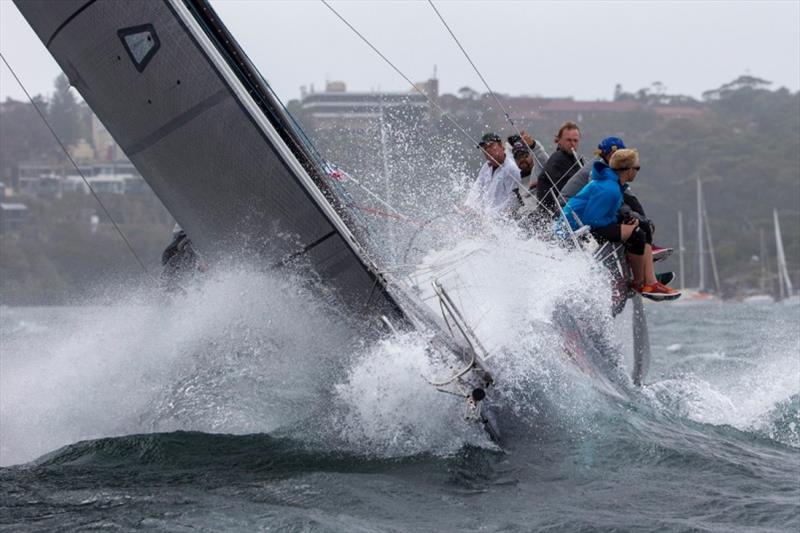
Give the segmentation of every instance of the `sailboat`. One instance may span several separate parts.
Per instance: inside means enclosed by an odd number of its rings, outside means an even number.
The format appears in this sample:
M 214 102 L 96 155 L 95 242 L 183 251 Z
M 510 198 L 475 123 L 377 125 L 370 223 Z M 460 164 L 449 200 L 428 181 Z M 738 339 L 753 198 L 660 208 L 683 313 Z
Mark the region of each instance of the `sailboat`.
M 698 178 L 697 183 L 697 228 L 698 284 L 697 288 L 684 289 L 683 262 L 684 247 L 683 242 L 683 234 L 682 213 L 679 212 L 679 259 L 681 266 L 681 289 L 684 296 L 678 301 L 683 303 L 716 301 L 720 290 L 720 284 L 710 227 L 707 216 L 707 212 L 703 195 L 702 182 Z M 706 279 L 706 254 L 710 257 L 715 289 L 715 294 L 709 290 L 708 283 Z M 708 253 L 705 247 L 708 242 Z
M 773 209 L 773 218 L 775 235 L 779 291 L 778 300 L 784 303 L 792 304 L 795 303 L 800 303 L 800 295 L 795 293 L 788 271 L 781 232 L 777 209 Z
M 468 418 L 482 424 L 493 438 L 499 434 L 483 407 L 494 377 L 475 349 L 468 325 L 459 320 L 459 312 L 442 287 L 437 287 L 443 317 L 438 316 L 376 263 L 377 252 L 366 230 L 346 207 L 346 193 L 332 176 L 336 170 L 320 157 L 206 0 L 122 3 L 89 0 L 66 2 L 18 2 L 18 8 L 80 93 L 194 244 L 211 259 L 233 255 L 274 268 L 307 268 L 348 312 L 363 316 L 367 338 L 401 330 L 419 330 L 429 339 L 430 350 L 447 371 L 447 375 L 425 377 L 435 387 L 464 397 Z M 455 326 L 453 334 L 446 334 L 442 318 Z
M 484 361 L 485 350 L 444 285 L 433 283 L 440 315 L 379 263 L 381 254 L 357 215 L 348 209 L 348 194 L 336 177 L 338 170 L 318 153 L 206 0 L 174 0 L 123 3 L 99 0 L 16 2 L 17 6 L 67 76 L 198 249 L 211 260 L 232 255 L 273 268 L 307 268 L 341 306 L 362 317 L 371 338 L 402 330 L 422 331 L 429 343 L 429 351 L 447 371 L 444 375 L 424 377 L 433 387 L 464 398 L 467 418 L 482 425 L 494 439 L 500 434 L 488 407 L 495 377 Z M 642 317 L 635 331 L 643 354 L 649 347 Z M 641 360 L 634 380 L 640 384 L 647 366 Z
M 755 294 L 751 294 L 742 299 L 743 303 L 755 304 L 759 304 L 774 303 L 774 298 L 767 291 L 767 281 L 766 248 L 764 231 L 762 228 L 759 233 L 759 241 L 760 245 L 758 259 L 760 267 L 759 284 L 759 292 Z

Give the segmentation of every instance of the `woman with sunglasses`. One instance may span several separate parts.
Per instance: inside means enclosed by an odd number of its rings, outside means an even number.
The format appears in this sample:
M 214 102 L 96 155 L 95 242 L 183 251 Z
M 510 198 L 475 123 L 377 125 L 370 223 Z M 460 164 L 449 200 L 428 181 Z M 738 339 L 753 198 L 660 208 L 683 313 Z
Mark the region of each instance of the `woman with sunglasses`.
M 623 200 L 623 193 L 627 183 L 634 181 L 640 169 L 638 151 L 631 149 L 620 149 L 613 153 L 608 163 L 602 160 L 595 161 L 592 167 L 591 180 L 579 193 L 569 200 L 564 209 L 564 214 L 572 229 L 576 230 L 585 225 L 590 226 L 592 234 L 600 244 L 607 242 L 624 243 L 633 274 L 632 288 L 644 296 L 654 300 L 670 300 L 677 299 L 681 293 L 662 284 L 656 278 L 653 265 L 651 228 L 649 224 L 640 225 L 638 219 L 619 220 L 618 212 Z

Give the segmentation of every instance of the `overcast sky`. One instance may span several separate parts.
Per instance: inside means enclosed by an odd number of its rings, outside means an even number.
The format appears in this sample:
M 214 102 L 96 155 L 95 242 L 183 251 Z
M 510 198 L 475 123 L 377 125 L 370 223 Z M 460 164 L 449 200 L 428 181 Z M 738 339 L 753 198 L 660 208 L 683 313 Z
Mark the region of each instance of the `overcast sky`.
M 773 88 L 784 86 L 796 92 L 800 87 L 800 0 L 746 2 L 654 1 L 564 1 L 470 2 L 438 0 L 435 4 L 494 91 L 515 95 L 570 96 L 580 99 L 611 99 L 616 82 L 631 92 L 660 80 L 670 92 L 696 96 L 746 73 L 773 81 Z M 349 90 L 407 91 L 408 85 L 319 1 L 247 0 L 218 0 L 213 3 L 220 16 L 283 100 L 298 98 L 302 84 L 322 91 L 326 80 L 345 80 Z M 483 91 L 481 82 L 427 1 L 334 1 L 330 3 L 413 81 L 430 78 L 436 65 L 442 92 L 455 92 L 464 85 Z M 0 50 L 32 93 L 49 93 L 59 69 L 10 0 L 0 0 Z M 0 98 L 25 98 L 4 65 L 0 64 Z

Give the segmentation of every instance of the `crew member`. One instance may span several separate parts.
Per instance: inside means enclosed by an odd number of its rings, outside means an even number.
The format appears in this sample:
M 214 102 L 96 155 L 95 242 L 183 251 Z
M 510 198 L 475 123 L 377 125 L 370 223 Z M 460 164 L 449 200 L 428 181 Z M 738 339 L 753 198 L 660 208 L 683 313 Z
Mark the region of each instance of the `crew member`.
M 619 214 L 621 219 L 634 218 L 638 219 L 640 224 L 647 224 L 652 234 L 655 229 L 655 225 L 647 216 L 641 204 L 627 183 L 623 188 L 623 202 Z M 574 174 L 564 186 L 561 192 L 565 202 L 573 197 L 589 182 L 593 165 L 586 165 Z M 592 163 L 596 161 L 602 161 L 608 164 L 611 156 L 616 150 L 625 148 L 624 141 L 618 137 L 611 136 L 602 140 L 595 151 L 596 158 Z M 653 259 L 658 260 L 671 254 L 672 249 L 659 247 L 653 244 Z
M 165 291 L 170 292 L 183 292 L 182 283 L 191 278 L 196 271 L 205 272 L 207 268 L 207 264 L 200 257 L 194 248 L 190 239 L 177 223 L 173 230 L 172 240 L 162 254 L 161 262 L 162 266 L 161 281 Z
M 623 187 L 636 178 L 640 169 L 639 157 L 637 150 L 621 149 L 613 152 L 608 164 L 602 160 L 593 162 L 591 180 L 578 194 L 568 201 L 564 209 L 564 214 L 572 229 L 576 230 L 583 225 L 590 225 L 592 235 L 600 242 L 620 242 L 624 243 L 633 274 L 632 288 L 644 296 L 654 300 L 675 299 L 680 296 L 680 292 L 668 287 L 657 280 L 654 272 L 652 250 L 652 233 L 649 224 L 641 224 L 637 218 L 619 219 L 619 211 L 623 201 Z
M 536 190 L 537 198 L 542 206 L 554 216 L 559 214 L 558 200 L 560 199 L 560 191 L 570 178 L 583 166 L 584 162 L 577 154 L 577 149 L 579 145 L 581 136 L 579 127 L 573 122 L 568 121 L 561 126 L 555 138 L 557 149 L 548 159 L 542 171 L 538 176 Z
M 518 169 L 512 158 L 507 157 L 501 138 L 495 133 L 487 133 L 482 136 L 479 146 L 486 160 L 480 170 L 476 180 L 472 185 L 465 201 L 467 207 L 492 215 L 501 215 L 508 214 L 516 206 L 517 198 L 514 189 L 518 187 L 520 179 Z

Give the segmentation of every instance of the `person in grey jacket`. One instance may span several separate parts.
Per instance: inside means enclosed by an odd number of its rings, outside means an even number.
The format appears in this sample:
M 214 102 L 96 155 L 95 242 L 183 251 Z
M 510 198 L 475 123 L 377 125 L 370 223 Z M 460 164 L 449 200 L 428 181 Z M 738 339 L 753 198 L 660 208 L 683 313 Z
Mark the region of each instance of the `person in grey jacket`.
M 519 169 L 523 186 L 527 187 L 529 191 L 535 189 L 537 184 L 536 179 L 531 177 L 537 175 L 544 166 L 549 157 L 541 142 L 533 138 L 530 134 L 523 130 L 519 135 L 512 135 L 508 137 L 508 142 L 512 149 L 512 154 Z

